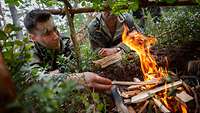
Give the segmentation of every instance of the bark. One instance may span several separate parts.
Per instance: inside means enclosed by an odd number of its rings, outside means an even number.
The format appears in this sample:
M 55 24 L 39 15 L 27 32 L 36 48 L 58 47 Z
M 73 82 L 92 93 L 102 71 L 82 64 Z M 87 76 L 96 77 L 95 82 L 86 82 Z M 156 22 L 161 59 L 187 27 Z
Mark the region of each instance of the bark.
M 20 27 L 19 21 L 17 13 L 17 10 L 15 5 L 9 5 L 9 7 L 11 15 L 13 22 L 14 25 L 18 27 Z M 17 36 L 17 40 L 18 39 L 22 38 L 22 32 L 20 31 L 21 32 L 17 33 L 16 38 Z
M 188 6 L 193 5 L 197 5 L 199 4 L 191 0 L 179 1 L 177 0 L 177 1 L 173 3 L 159 2 L 155 1 L 143 2 L 145 0 L 141 0 L 139 4 L 140 4 L 139 7 L 142 7 L 155 6 L 155 5 L 163 7 L 168 6 Z M 83 13 L 96 12 L 96 10 L 95 9 L 90 7 L 85 7 L 87 8 L 73 8 L 69 9 L 69 13 L 74 14 Z M 58 15 L 65 15 L 65 13 L 66 13 L 64 9 L 57 9 L 59 10 L 55 9 L 57 10 L 53 9 L 55 10 L 47 10 L 49 11 L 53 14 Z M 99 11 L 103 11 L 110 10 L 112 9 L 107 5 L 105 5 L 103 9 Z M 122 9 L 127 9 L 129 5 L 130 4 L 123 6 Z
M 80 47 L 76 37 L 75 26 L 74 28 L 73 17 L 74 16 L 69 13 L 69 8 L 72 7 L 68 5 L 70 5 L 68 1 L 65 1 L 65 10 L 67 18 L 68 23 L 69 25 L 70 31 L 70 35 L 73 43 L 74 49 L 76 56 L 77 65 L 77 69 L 80 70 L 80 60 L 81 62 L 80 58 L 81 60 L 80 51 Z

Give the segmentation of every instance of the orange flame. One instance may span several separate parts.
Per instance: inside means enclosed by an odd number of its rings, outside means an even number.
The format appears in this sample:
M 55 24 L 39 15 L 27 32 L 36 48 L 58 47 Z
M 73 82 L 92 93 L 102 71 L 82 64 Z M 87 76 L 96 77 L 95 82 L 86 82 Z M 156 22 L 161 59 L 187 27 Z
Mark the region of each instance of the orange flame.
M 132 49 L 133 50 L 139 55 L 141 66 L 142 71 L 144 76 L 144 80 L 150 80 L 154 78 L 160 78 L 165 77 L 168 75 L 167 72 L 167 66 L 163 68 L 159 67 L 156 62 L 156 61 L 153 57 L 150 52 L 150 47 L 156 43 L 157 41 L 157 39 L 153 37 L 147 37 L 142 34 L 139 32 L 135 31 L 129 32 L 129 31 L 128 27 L 124 25 L 124 30 L 122 34 L 122 42 Z M 169 100 L 171 99 L 167 94 L 167 88 L 165 88 L 165 90 L 164 94 L 161 98 L 161 99 L 166 106 L 168 108 L 173 111 L 173 108 L 170 107 L 171 103 L 169 106 L 168 98 Z M 187 110 L 185 106 L 181 105 L 181 108 L 183 113 L 187 113 Z
M 181 105 L 181 107 L 182 113 L 187 113 L 187 107 L 183 105 Z
M 137 51 L 136 52 L 139 56 L 141 64 L 142 71 L 144 75 L 144 80 L 149 80 L 154 78 L 158 78 L 162 76 L 166 76 L 167 75 L 167 71 L 162 69 L 163 68 L 159 68 L 155 60 L 150 53 L 150 48 L 152 44 L 153 46 L 156 42 L 157 41 L 156 38 L 152 37 L 146 37 L 142 34 L 139 32 L 134 31 L 130 33 L 128 33 L 128 27 L 126 26 L 124 26 L 124 31 L 122 35 L 122 40 L 124 44 L 125 44 L 133 50 Z

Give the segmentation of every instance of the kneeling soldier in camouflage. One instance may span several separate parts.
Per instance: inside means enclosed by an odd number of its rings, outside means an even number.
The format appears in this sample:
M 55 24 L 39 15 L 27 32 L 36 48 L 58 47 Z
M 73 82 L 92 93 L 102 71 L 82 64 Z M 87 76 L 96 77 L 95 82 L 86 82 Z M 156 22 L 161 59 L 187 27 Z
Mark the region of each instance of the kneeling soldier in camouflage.
M 58 69 L 58 67 L 56 63 L 57 58 L 59 54 L 63 54 L 66 56 L 68 55 L 70 50 L 69 48 L 69 44 L 63 44 L 64 41 L 62 39 L 54 24 L 53 19 L 51 15 L 48 11 L 37 9 L 38 10 L 33 10 L 27 14 L 24 20 L 25 27 L 26 27 L 29 33 L 31 38 L 35 45 L 34 48 L 34 56 L 33 61 L 31 65 L 43 66 L 47 65 L 51 66 L 51 67 L 50 71 Z M 109 90 L 111 87 L 111 80 L 101 77 L 94 73 L 90 72 L 83 72 L 85 73 L 81 73 L 69 74 L 71 75 L 66 78 L 68 79 L 77 81 L 79 83 L 98 90 Z

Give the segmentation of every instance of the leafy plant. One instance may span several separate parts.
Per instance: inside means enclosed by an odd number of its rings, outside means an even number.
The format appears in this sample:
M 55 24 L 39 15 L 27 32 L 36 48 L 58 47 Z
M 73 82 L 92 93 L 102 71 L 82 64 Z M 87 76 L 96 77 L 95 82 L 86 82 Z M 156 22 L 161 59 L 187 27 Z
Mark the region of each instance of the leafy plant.
M 24 65 L 26 63 L 30 61 L 32 56 L 30 51 L 32 47 L 32 44 L 30 43 L 28 38 L 24 38 L 23 40 L 16 39 L 16 34 L 22 29 L 11 24 L 7 24 L 3 29 L 0 29 L 0 44 L 2 48 L 2 53 L 5 61 L 8 67 L 10 72 L 11 72 L 12 77 L 16 83 L 20 82 L 22 76 L 20 76 L 22 73 L 22 71 L 20 71 Z
M 195 6 L 197 7 L 181 7 L 164 9 L 162 13 L 162 18 L 160 18 L 160 22 L 155 23 L 153 22 L 153 18 L 149 15 L 145 16 L 147 17 L 146 22 L 146 29 L 145 33 L 148 34 L 154 35 L 155 37 L 159 39 L 159 44 L 164 45 L 178 45 L 185 42 L 189 40 L 199 40 L 199 32 L 200 24 L 199 20 L 200 14 L 199 6 Z

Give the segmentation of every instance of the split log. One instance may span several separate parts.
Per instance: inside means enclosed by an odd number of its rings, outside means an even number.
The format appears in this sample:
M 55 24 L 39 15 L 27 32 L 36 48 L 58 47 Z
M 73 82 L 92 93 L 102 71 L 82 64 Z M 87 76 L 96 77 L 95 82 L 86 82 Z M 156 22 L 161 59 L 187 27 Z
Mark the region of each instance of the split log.
M 177 97 L 182 100 L 182 101 L 186 103 L 194 99 L 194 98 L 189 95 L 184 91 L 180 92 L 182 93 L 176 94 L 176 98 Z
M 137 95 L 132 97 L 131 99 L 131 103 L 136 103 L 141 102 L 148 99 L 149 98 L 153 96 L 151 95 L 155 95 L 154 94 L 163 90 L 167 88 L 168 89 L 172 87 L 178 86 L 182 85 L 182 80 L 179 80 L 179 81 L 172 83 L 161 86 L 147 91 L 142 92 Z
M 163 80 L 160 78 L 155 78 L 150 80 L 138 82 L 134 82 L 120 81 L 113 81 L 112 84 L 115 85 L 151 85 L 163 83 Z
M 116 108 L 117 106 L 117 111 L 120 113 L 129 113 L 128 109 L 123 103 L 123 101 L 121 97 L 118 92 L 118 90 L 116 86 L 112 86 L 112 88 L 111 93 L 113 98 L 115 102 Z
M 93 62 L 94 64 L 99 65 L 102 67 L 100 68 L 104 68 L 119 61 L 122 60 L 121 52 L 118 52 L 118 53 L 108 56 L 105 57 L 101 59 L 94 61 Z
M 158 99 L 154 98 L 153 99 L 153 100 L 155 104 L 156 105 L 157 105 L 160 110 L 165 113 L 171 113 Z

